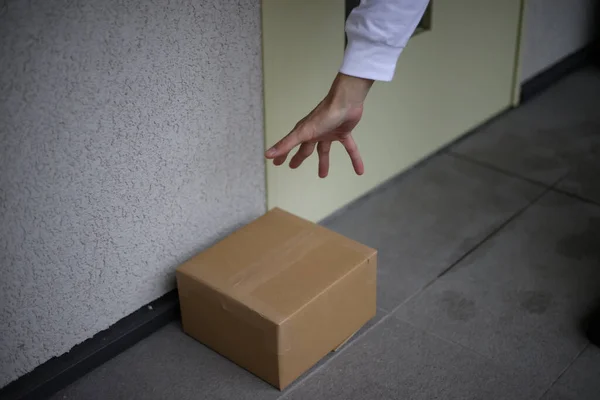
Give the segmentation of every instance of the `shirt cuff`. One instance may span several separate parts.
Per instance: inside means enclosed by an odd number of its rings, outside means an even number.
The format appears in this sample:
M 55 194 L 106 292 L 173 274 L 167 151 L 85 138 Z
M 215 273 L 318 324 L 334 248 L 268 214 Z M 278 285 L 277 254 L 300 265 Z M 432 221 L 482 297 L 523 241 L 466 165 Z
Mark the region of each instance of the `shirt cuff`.
M 340 72 L 347 75 L 368 79 L 382 81 L 392 81 L 398 59 L 403 49 L 399 47 L 394 47 L 379 43 L 370 42 L 360 38 L 349 38 Z

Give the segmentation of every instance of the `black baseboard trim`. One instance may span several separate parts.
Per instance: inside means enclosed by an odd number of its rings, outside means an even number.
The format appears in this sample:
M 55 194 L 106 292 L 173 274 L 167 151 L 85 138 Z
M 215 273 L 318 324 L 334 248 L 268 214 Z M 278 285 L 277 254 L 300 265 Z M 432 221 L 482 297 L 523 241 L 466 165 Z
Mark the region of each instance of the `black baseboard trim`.
M 39 366 L 32 371 L 9 384 L 0 390 L 0 398 L 6 400 L 16 400 L 45 399 L 62 389 L 156 331 L 163 326 L 179 317 L 179 307 L 178 294 L 175 289 L 120 320 L 109 328 L 76 346 L 69 352 L 54 358 Z
M 550 87 L 562 78 L 568 75 L 578 69 L 593 61 L 593 53 L 592 44 L 569 55 L 525 82 L 521 85 L 520 100 L 521 104 L 533 98 Z

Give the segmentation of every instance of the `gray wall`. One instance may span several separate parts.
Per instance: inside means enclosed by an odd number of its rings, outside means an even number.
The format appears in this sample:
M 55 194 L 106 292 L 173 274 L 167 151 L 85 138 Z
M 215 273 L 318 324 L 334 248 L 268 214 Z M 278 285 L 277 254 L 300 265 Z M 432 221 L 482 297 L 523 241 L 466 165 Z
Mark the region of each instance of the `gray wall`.
M 541 72 L 563 58 L 581 49 L 591 42 L 594 32 L 593 24 L 596 17 L 596 8 L 599 0 L 525 0 L 524 26 L 521 51 L 521 83 Z
M 265 211 L 263 147 L 260 5 L 259 0 L 173 0 L 169 1 L 115 0 L 9 0 L 7 10 L 0 19 L 0 387 L 49 359 L 59 355 L 169 290 L 174 286 L 174 268 L 186 258 L 228 232 Z

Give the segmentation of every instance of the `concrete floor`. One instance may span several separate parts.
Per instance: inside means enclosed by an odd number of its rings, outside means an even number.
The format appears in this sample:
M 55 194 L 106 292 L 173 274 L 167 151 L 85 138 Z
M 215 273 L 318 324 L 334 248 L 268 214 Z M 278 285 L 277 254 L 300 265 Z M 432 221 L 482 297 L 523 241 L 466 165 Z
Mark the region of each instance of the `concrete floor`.
M 358 202 L 326 224 L 332 229 L 379 249 L 379 315 L 341 351 L 329 356 L 282 394 L 183 334 L 178 323 L 170 324 L 56 395 L 53 399 L 238 399 L 473 399 L 599 400 L 600 396 L 600 350 L 587 343 L 580 327 L 582 320 L 600 297 L 600 71 L 590 68 L 575 73 L 535 99 L 497 119 L 470 136 Z

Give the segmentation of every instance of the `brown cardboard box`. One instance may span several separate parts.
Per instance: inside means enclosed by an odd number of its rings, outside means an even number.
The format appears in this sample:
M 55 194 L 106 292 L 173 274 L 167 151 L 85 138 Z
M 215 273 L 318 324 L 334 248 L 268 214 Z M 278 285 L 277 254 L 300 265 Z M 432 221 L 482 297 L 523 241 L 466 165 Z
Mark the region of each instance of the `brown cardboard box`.
M 376 251 L 317 225 L 304 220 L 279 209 L 274 209 L 188 261 L 176 269 L 184 332 L 278 388 L 283 389 L 327 354 L 342 344 L 376 314 Z

